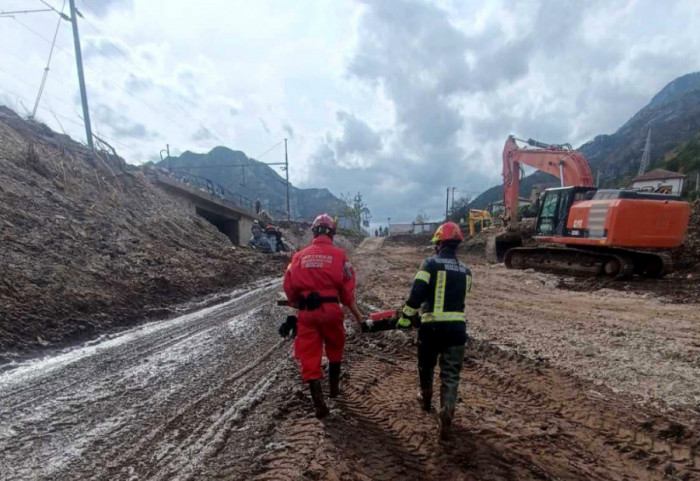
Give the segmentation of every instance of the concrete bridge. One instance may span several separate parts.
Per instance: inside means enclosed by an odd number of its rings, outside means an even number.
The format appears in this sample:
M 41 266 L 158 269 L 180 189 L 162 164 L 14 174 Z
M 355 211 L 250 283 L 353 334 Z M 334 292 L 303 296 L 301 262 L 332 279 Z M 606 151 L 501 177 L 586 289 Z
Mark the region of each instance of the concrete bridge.
M 253 210 L 216 196 L 206 191 L 191 185 L 186 184 L 168 176 L 156 174 L 156 182 L 163 188 L 187 203 L 198 214 L 214 225 L 231 240 L 233 244 L 241 246 L 247 244 L 250 238 L 253 221 L 258 218 Z

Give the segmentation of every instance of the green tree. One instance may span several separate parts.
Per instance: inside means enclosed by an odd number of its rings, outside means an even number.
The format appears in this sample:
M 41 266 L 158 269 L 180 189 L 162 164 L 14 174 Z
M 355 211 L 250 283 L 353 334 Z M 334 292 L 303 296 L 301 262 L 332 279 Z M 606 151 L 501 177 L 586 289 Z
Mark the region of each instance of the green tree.
M 369 209 L 362 199 L 362 194 L 358 192 L 354 197 L 349 194 L 341 194 L 341 197 L 345 204 L 341 209 L 340 216 L 350 221 L 350 230 L 357 232 L 358 234 L 362 234 L 365 228 L 369 227 L 369 221 L 371 217 L 371 214 Z
M 448 220 L 459 223 L 463 218 L 465 222 L 468 222 L 469 214 L 469 205 L 472 200 L 472 195 L 466 195 L 460 197 L 456 199 L 452 207 L 452 211 L 448 217 Z
M 422 210 L 420 210 L 417 214 L 415 220 L 413 221 L 417 224 L 419 224 L 426 223 L 428 220 L 428 215 Z

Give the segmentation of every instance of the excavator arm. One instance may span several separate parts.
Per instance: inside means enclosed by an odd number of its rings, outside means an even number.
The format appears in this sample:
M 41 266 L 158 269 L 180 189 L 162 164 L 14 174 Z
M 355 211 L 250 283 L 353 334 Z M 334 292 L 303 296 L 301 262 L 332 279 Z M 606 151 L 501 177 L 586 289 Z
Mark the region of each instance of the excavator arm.
M 562 186 L 575 186 L 594 187 L 592 175 L 588 162 L 582 154 L 572 149 L 570 144 L 554 145 L 546 144 L 530 139 L 524 142 L 536 148 L 530 149 L 519 147 L 516 140 L 520 140 L 511 135 L 506 141 L 503 152 L 504 208 L 505 206 L 504 220 L 507 225 L 517 221 L 517 216 L 519 199 L 520 165 L 526 165 L 548 173 L 560 179 Z

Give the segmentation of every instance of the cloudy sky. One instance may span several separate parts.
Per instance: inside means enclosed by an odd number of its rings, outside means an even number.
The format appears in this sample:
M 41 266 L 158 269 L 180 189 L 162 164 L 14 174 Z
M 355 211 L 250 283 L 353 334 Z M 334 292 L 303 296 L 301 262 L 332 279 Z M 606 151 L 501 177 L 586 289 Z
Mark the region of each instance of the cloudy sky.
M 376 220 L 412 221 L 419 209 L 436 219 L 444 209 L 445 187 L 457 187 L 457 196 L 480 192 L 500 181 L 500 151 L 507 134 L 578 145 L 598 134 L 613 132 L 673 78 L 700 69 L 700 2 L 696 0 L 525 0 L 288 0 L 75 0 L 84 17 L 80 23 L 91 113 L 95 132 L 114 145 L 131 164 L 155 159 L 167 142 L 175 153 L 187 150 L 205 152 L 221 144 L 256 157 L 283 138 L 289 138 L 291 182 L 301 187 L 327 187 L 335 193 L 362 191 Z M 52 11 L 0 18 L 0 101 L 23 113 L 32 108 L 59 17 Z M 61 23 L 45 91 L 37 116 L 55 129 L 84 140 L 69 22 Z M 65 7 L 62 0 L 0 0 L 1 11 Z M 282 161 L 284 152 L 279 147 L 262 157 L 263 161 Z

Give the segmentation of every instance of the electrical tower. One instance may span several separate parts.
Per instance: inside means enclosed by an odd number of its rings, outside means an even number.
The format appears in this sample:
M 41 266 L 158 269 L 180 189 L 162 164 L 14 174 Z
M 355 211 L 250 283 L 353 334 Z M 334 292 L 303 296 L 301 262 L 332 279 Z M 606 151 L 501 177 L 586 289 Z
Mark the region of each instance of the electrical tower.
M 651 133 L 651 129 L 649 129 L 645 144 L 645 145 L 641 161 L 639 170 L 638 175 L 644 174 L 649 167 L 650 163 Z

